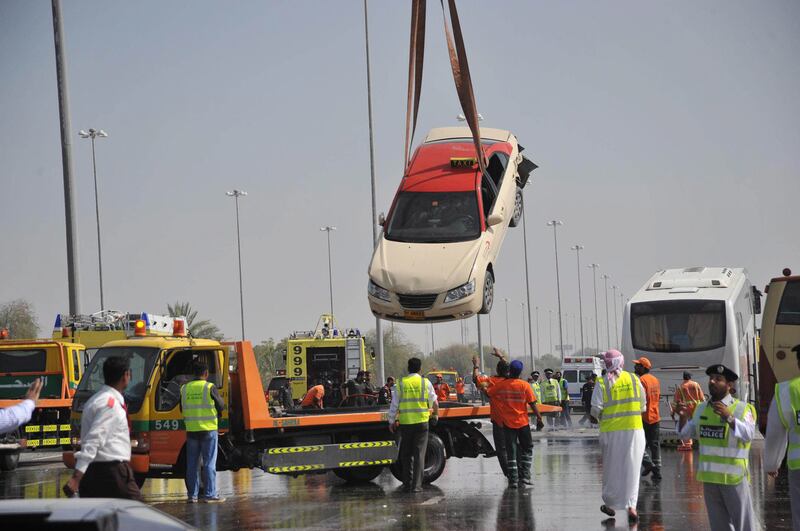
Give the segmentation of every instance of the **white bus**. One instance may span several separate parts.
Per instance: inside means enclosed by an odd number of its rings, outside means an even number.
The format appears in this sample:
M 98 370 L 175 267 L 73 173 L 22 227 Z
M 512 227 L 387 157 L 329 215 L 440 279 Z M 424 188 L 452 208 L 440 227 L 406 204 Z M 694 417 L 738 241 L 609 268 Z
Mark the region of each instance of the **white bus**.
M 662 419 L 669 419 L 669 404 L 682 380 L 684 371 L 689 371 L 707 393 L 708 378 L 704 372 L 709 365 L 722 363 L 740 376 L 736 389 L 739 399 L 757 400 L 753 391 L 755 387 L 754 292 L 744 269 L 723 267 L 692 267 L 657 271 L 626 304 L 623 321 L 622 351 L 625 356 L 627 370 L 633 370 L 633 360 L 645 355 L 652 363 L 651 373 L 660 380 L 662 397 L 661 410 Z

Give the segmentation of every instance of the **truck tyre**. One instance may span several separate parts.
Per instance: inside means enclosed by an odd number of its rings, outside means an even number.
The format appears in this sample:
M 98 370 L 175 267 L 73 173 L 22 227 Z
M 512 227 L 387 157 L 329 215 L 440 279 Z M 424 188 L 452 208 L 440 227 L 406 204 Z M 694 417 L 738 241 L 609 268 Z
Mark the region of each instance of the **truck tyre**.
M 522 193 L 521 189 L 517 186 L 516 190 L 514 208 L 509 224 L 510 227 L 517 227 L 519 223 L 523 213 L 523 204 Z
M 350 483 L 364 483 L 372 481 L 380 475 L 384 467 L 382 466 L 367 466 L 365 467 L 339 468 L 333 469 L 334 474 L 338 477 Z
M 478 313 L 485 314 L 489 314 L 493 306 L 494 294 L 494 277 L 491 271 L 487 270 L 485 273 L 485 277 L 482 296 L 483 300 L 482 306 Z
M 5 471 L 11 471 L 16 469 L 18 465 L 19 460 L 20 452 L 19 450 L 11 450 L 13 451 L 3 452 L 0 456 L 0 470 Z
M 440 477 L 444 470 L 446 462 L 446 457 L 445 446 L 441 438 L 431 431 L 429 434 L 425 458 L 425 466 L 423 474 L 423 483 L 426 484 L 432 483 Z M 389 466 L 393 476 L 399 481 L 403 481 L 400 470 L 399 463 L 396 462 Z

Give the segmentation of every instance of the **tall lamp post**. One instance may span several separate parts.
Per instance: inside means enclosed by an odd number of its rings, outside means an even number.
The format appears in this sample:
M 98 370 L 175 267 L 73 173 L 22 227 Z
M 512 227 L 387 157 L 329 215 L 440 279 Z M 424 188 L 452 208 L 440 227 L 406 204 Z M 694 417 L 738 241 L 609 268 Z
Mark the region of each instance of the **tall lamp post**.
M 535 370 L 535 363 L 533 347 L 533 329 L 530 309 L 531 307 L 531 294 L 529 272 L 528 261 L 527 238 L 526 218 L 524 200 L 524 193 L 521 197 L 523 229 L 523 234 L 525 265 L 526 291 L 526 300 L 528 309 L 527 316 L 528 331 L 529 339 L 530 351 L 531 371 Z M 523 324 L 523 339 L 524 337 L 524 322 Z
M 601 278 L 604 280 L 604 288 L 606 312 L 606 316 L 607 340 L 606 344 L 607 344 L 609 349 L 611 348 L 610 335 L 609 309 L 608 300 L 608 281 L 610 278 L 610 276 L 604 273 Z
M 525 314 L 526 304 L 521 302 L 522 318 L 522 325 L 523 335 L 522 333 L 523 341 L 523 351 L 524 357 L 527 357 L 528 352 L 527 348 L 527 344 L 524 332 L 525 323 L 525 319 L 526 315 Z M 531 352 L 531 363 L 533 368 L 533 357 Z M 531 372 L 533 369 L 531 367 Z
M 507 338 L 507 353 L 510 359 L 511 354 L 510 347 L 509 321 L 508 306 L 509 299 L 504 297 L 505 307 L 506 326 Z
M 539 308 L 537 305 L 535 308 L 536 337 L 536 353 L 537 357 L 541 355 L 540 342 L 539 319 Z
M 596 337 L 596 348 L 600 353 L 599 332 L 598 316 L 597 297 L 596 274 L 599 264 L 593 263 L 586 267 L 593 269 L 593 280 L 594 302 L 594 314 Z
M 84 139 L 91 139 L 92 153 L 92 159 L 94 183 L 95 206 L 96 214 L 96 222 L 98 257 L 99 283 L 100 309 L 101 311 L 105 309 L 104 302 L 103 277 L 101 243 L 101 236 L 99 210 L 99 204 L 95 149 L 95 139 L 108 137 L 107 133 L 101 129 L 91 128 L 87 130 L 79 130 L 79 136 Z
M 614 302 L 615 329 L 615 342 L 618 348 L 620 348 L 619 339 L 618 317 L 617 304 L 616 299 L 617 301 L 616 292 L 618 287 L 612 284 L 612 298 Z
M 338 230 L 333 226 L 325 226 L 320 228 L 320 231 L 327 232 L 327 244 L 328 258 L 329 280 L 330 306 L 330 313 L 333 317 L 334 313 L 333 297 L 332 284 L 332 276 L 331 253 L 331 242 L 330 237 L 331 231 Z
M 243 295 L 242 272 L 241 249 L 240 231 L 239 210 L 239 198 L 242 197 L 247 196 L 247 192 L 235 189 L 232 191 L 226 192 L 226 195 L 234 198 L 235 202 L 236 223 L 237 235 L 237 244 L 238 260 L 239 280 L 240 302 L 241 334 L 243 341 L 245 338 L 244 318 L 243 303 Z
M 559 220 L 552 220 L 547 222 L 547 226 L 553 226 L 554 245 L 557 289 L 558 317 L 560 350 L 562 361 L 564 356 L 563 349 L 563 339 L 562 316 L 561 310 L 560 287 L 559 269 L 557 248 L 557 227 L 564 224 Z
M 580 329 L 581 351 L 581 355 L 584 354 L 584 350 L 585 346 L 584 341 L 583 316 L 582 311 L 582 302 L 580 258 L 580 251 L 585 248 L 581 245 L 577 244 L 570 249 L 576 251 L 577 265 L 578 288 L 579 300 L 579 317 Z

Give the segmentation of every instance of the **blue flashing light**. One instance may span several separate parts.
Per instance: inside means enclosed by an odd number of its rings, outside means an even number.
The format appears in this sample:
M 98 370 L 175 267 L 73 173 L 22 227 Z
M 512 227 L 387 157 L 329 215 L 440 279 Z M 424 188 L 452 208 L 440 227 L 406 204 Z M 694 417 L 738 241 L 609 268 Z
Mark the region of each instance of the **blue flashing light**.
M 61 315 L 62 314 L 57 314 L 56 321 L 55 319 L 54 329 L 59 329 L 62 327 L 61 322 L 62 322 Z
M 141 315 L 141 319 L 144 320 L 147 327 L 150 327 L 150 322 L 149 317 L 147 313 L 142 313 Z

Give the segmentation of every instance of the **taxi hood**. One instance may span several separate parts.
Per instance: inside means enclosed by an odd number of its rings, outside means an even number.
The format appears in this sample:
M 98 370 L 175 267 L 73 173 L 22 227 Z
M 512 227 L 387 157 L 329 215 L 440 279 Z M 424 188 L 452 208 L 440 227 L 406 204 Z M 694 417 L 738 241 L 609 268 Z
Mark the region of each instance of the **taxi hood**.
M 410 294 L 425 294 L 442 293 L 468 282 L 483 238 L 463 242 L 443 243 L 409 243 L 388 240 L 382 236 L 374 252 L 369 269 L 370 278 L 377 284 L 395 293 Z

